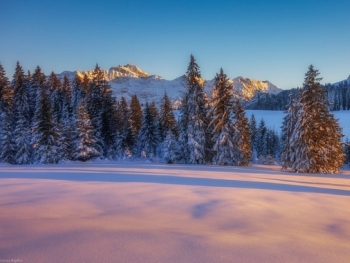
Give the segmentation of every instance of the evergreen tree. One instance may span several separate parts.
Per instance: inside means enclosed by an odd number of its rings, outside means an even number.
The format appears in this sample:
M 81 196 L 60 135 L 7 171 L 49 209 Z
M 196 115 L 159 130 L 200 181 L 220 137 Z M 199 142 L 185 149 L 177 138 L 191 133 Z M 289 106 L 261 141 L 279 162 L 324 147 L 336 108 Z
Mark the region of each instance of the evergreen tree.
M 6 78 L 6 73 L 4 69 L 0 63 L 0 160 L 11 164 L 15 164 L 15 145 L 13 139 L 13 113 L 12 106 L 13 102 L 12 97 L 12 90 L 9 86 L 9 81 L 7 77 Z
M 142 121 L 142 109 L 138 98 L 136 94 L 135 94 L 131 96 L 130 111 L 130 126 L 132 133 L 132 137 L 135 139 L 137 139 L 141 127 Z
M 170 131 L 174 136 L 177 136 L 176 122 L 174 112 L 173 112 L 170 100 L 165 91 L 161 106 L 160 115 L 160 138 L 162 142 L 167 136 Z
M 319 72 L 311 65 L 306 73 L 302 91 L 300 93 L 298 100 L 300 107 L 298 111 L 298 119 L 295 126 L 291 145 L 295 150 L 295 160 L 291 168 L 297 172 L 316 173 L 337 173 L 339 168 L 343 165 L 344 157 L 340 141 L 343 135 L 341 134 L 339 124 L 329 112 L 327 107 L 328 103 L 325 95 L 325 91 L 320 82 L 321 78 L 318 78 Z
M 159 131 L 157 127 L 155 118 L 154 113 L 153 114 L 150 107 L 147 102 L 143 112 L 143 118 L 141 127 L 138 140 L 138 155 L 142 157 L 152 158 L 156 156 L 156 151 L 159 141 Z
M 30 111 L 29 102 L 29 90 L 23 70 L 18 61 L 13 78 L 14 94 L 14 103 L 13 107 L 14 115 L 14 122 L 15 126 L 14 130 L 15 152 L 15 162 L 18 164 L 26 164 L 30 163 L 32 150 L 31 147 L 31 129 L 29 121 L 29 109 Z
M 236 159 L 234 158 L 236 149 L 233 139 L 234 129 L 232 121 L 233 116 L 233 108 L 231 94 L 233 86 L 230 82 L 229 84 L 226 74 L 224 74 L 223 69 L 220 69 L 220 73 L 216 75 L 215 80 L 215 84 L 213 94 L 213 98 L 211 102 L 212 106 L 213 104 L 212 109 L 210 113 L 214 115 L 213 119 L 209 125 L 212 129 L 213 148 L 214 156 L 213 160 L 214 164 L 225 165 L 236 165 Z
M 43 86 L 38 94 L 36 106 L 37 106 L 34 118 L 32 130 L 32 144 L 34 149 L 34 153 L 33 157 L 34 163 L 41 163 L 48 164 L 57 163 L 59 155 L 58 147 L 59 141 L 59 135 L 55 127 L 55 123 L 53 119 L 51 105 L 49 98 L 45 91 Z
M 90 89 L 88 99 L 88 112 L 90 116 L 91 122 L 94 128 L 94 135 L 97 141 L 98 147 L 97 149 L 102 155 L 104 147 L 103 140 L 101 137 L 102 131 L 103 97 L 103 88 L 105 84 L 104 75 L 97 63 L 93 73 L 93 78 L 90 84 Z
M 344 163 L 346 164 L 350 164 L 350 145 L 349 140 L 347 137 L 345 143 L 343 147 L 344 147 L 344 150 L 343 151 L 345 156 L 345 160 Z
M 182 135 L 181 142 L 185 145 L 182 145 L 183 152 L 188 154 L 186 162 L 190 164 L 205 164 L 208 160 L 209 152 L 207 138 L 208 140 L 208 133 L 206 132 L 208 124 L 207 115 L 207 97 L 203 88 L 203 83 L 198 66 L 193 55 L 191 55 L 187 73 L 187 91 L 183 98 L 184 102 L 182 106 L 187 108 L 182 110 L 182 122 L 185 123 L 181 126 L 187 125 L 184 131 L 188 135 Z
M 5 110 L 5 104 L 6 106 L 5 100 L 6 92 L 8 88 L 9 82 L 8 78 L 6 77 L 6 73 L 4 69 L 0 63 L 0 113 Z M 1 126 L 1 122 L 0 124 Z
M 103 100 L 102 109 L 101 132 L 101 136 L 103 140 L 104 146 L 104 157 L 115 159 L 115 153 L 116 149 L 114 148 L 117 137 L 117 131 L 116 127 L 117 125 L 117 121 L 115 117 L 115 112 L 116 110 L 115 105 L 115 100 L 112 96 L 112 92 L 110 86 L 105 82 L 103 86 L 102 92 Z
M 295 126 L 297 119 L 297 110 L 298 110 L 296 102 L 294 101 L 293 94 L 290 94 L 290 102 L 287 106 L 287 111 L 285 116 L 283 120 L 281 141 L 282 145 L 281 159 L 282 169 L 286 169 L 291 167 L 295 160 L 295 156 L 294 154 L 295 150 L 291 147 L 292 139 L 293 134 L 295 130 Z
M 257 136 L 258 132 L 256 120 L 254 114 L 252 114 L 250 120 L 249 124 L 250 130 L 250 137 L 251 147 L 252 159 L 256 158 L 256 150 L 255 143 Z
M 71 103 L 73 112 L 78 110 L 79 105 L 81 101 L 85 100 L 87 95 L 85 90 L 84 89 L 82 79 L 78 76 L 80 75 L 76 74 L 72 84 L 72 101 Z
M 235 101 L 234 110 L 235 116 L 233 125 L 234 129 L 233 141 L 236 147 L 235 153 L 234 157 L 236 165 L 241 166 L 248 166 L 251 154 L 250 136 L 250 132 L 248 120 L 245 116 L 245 112 L 244 109 L 238 100 Z
M 38 94 L 43 87 L 46 83 L 46 79 L 45 75 L 41 72 L 41 69 L 38 65 L 31 77 L 31 80 L 29 86 L 29 105 L 30 109 L 29 113 L 30 117 L 30 122 L 32 125 L 33 118 L 35 113 Z
M 119 116 L 118 120 L 119 118 L 119 129 L 120 145 L 122 149 L 122 152 L 127 155 L 130 155 L 131 152 L 135 143 L 135 138 L 133 136 L 132 128 L 131 127 L 130 110 L 126 101 L 124 97 L 123 96 L 118 104 L 117 109 Z
M 264 138 L 266 137 L 267 129 L 265 123 L 265 122 L 262 118 L 259 124 L 258 131 L 255 142 L 254 142 L 257 153 L 257 157 L 259 158 L 261 156 L 266 156 L 267 154 L 267 148 L 266 141 Z
M 170 164 L 175 163 L 177 159 L 178 145 L 176 138 L 171 130 L 168 130 L 167 134 L 161 145 L 162 153 L 162 159 L 164 163 Z
M 74 160 L 82 161 L 86 161 L 100 156 L 100 152 L 97 149 L 98 147 L 96 138 L 94 136 L 94 132 L 93 127 L 90 120 L 90 116 L 88 115 L 87 110 L 86 104 L 84 100 L 82 100 L 79 105 L 77 113 L 76 126 L 76 139 L 74 142 L 73 153 L 72 155 Z
M 0 160 L 11 164 L 15 164 L 15 145 L 13 135 L 13 117 L 12 106 L 13 105 L 9 104 L 5 107 L 7 108 L 1 112 L 0 119 L 1 123 L 0 138 Z

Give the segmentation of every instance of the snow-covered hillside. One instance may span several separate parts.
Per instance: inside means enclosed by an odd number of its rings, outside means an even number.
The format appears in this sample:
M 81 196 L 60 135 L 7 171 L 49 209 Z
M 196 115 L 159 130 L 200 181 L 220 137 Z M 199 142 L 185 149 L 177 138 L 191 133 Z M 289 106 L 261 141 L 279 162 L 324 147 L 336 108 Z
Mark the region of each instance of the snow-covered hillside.
M 185 90 L 186 82 L 185 76 L 181 76 L 173 80 L 166 80 L 157 75 L 150 75 L 136 66 L 131 64 L 128 64 L 123 66 L 121 65 L 103 71 L 105 79 L 110 83 L 115 96 L 119 99 L 123 96 L 129 101 L 133 94 L 137 94 L 141 102 L 144 103 L 147 101 L 155 101 L 158 105 L 166 91 L 173 104 L 177 104 L 182 94 Z M 231 80 L 236 91 L 242 100 L 248 100 L 252 98 L 257 91 L 260 91 L 275 94 L 279 93 L 281 90 L 270 82 L 268 81 L 253 80 L 242 77 L 238 77 Z M 93 71 L 76 71 L 72 72 L 66 71 L 57 76 L 62 79 L 65 74 L 72 81 L 76 73 L 82 77 L 85 73 L 91 79 Z M 214 80 L 203 80 L 205 90 L 208 96 L 211 96 L 214 84 Z

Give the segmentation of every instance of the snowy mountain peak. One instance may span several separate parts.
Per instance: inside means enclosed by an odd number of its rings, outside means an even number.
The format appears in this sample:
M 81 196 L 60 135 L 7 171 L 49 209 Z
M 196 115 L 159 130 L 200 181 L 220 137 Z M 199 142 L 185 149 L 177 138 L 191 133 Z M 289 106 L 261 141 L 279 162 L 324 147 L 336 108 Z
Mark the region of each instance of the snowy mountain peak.
M 145 72 L 135 65 L 131 64 L 126 64 L 128 65 L 120 65 L 116 67 L 112 67 L 108 70 L 111 72 L 115 72 L 115 75 L 119 76 L 128 77 L 137 77 L 135 78 L 142 77 L 146 77 L 150 76 Z
M 135 65 L 129 64 L 112 67 L 108 70 L 102 70 L 105 78 L 111 85 L 114 94 L 119 100 L 122 96 L 129 100 L 133 94 L 137 94 L 141 102 L 154 101 L 158 104 L 160 104 L 165 91 L 166 92 L 174 105 L 178 104 L 183 93 L 186 89 L 186 75 L 183 75 L 173 80 L 166 80 L 157 75 L 150 75 Z M 233 84 L 236 96 L 245 101 L 250 100 L 258 91 L 268 93 L 277 94 L 282 90 L 280 89 L 268 81 L 254 80 L 240 76 L 239 77 L 228 80 Z M 93 70 L 88 71 L 76 71 L 72 72 L 66 71 L 56 75 L 63 80 L 63 76 L 67 76 L 70 80 L 74 79 L 75 74 L 82 78 L 86 74 L 91 80 L 93 77 Z M 211 96 L 214 86 L 215 79 L 210 80 L 200 79 L 209 98 Z

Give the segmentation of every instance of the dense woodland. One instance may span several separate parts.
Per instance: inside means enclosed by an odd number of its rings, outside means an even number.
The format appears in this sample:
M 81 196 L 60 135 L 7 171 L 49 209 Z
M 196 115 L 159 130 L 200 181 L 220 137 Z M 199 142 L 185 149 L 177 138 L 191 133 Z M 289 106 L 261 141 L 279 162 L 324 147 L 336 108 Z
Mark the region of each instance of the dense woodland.
M 0 64 L 0 160 L 12 164 L 50 164 L 71 161 L 87 161 L 95 158 L 118 160 L 154 160 L 169 163 L 234 165 L 247 166 L 251 160 L 266 164 L 281 162 L 283 168 L 289 168 L 301 172 L 328 172 L 335 173 L 343 164 L 345 156 L 349 156 L 349 147 L 342 146 L 340 142 L 342 137 L 339 125 L 329 112 L 326 91 L 319 83 L 318 72 L 310 66 L 302 88 L 284 95 L 280 102 L 287 104 L 287 112 L 282 129 L 282 137 L 275 131 L 268 129 L 263 120 L 258 124 L 253 116 L 248 120 L 241 102 L 234 96 L 233 87 L 222 69 L 216 75 L 212 98 L 208 98 L 203 88 L 199 66 L 191 54 L 187 72 L 186 92 L 182 96 L 179 118 L 175 118 L 171 103 L 166 93 L 159 108 L 154 102 L 146 103 L 143 108 L 135 94 L 129 102 L 124 99 L 116 100 L 107 81 L 103 77 L 101 69 L 96 65 L 92 79 L 77 76 L 71 82 L 65 77 L 61 82 L 53 71 L 47 78 L 38 66 L 33 73 L 25 73 L 18 62 L 12 81 L 8 80 L 2 66 Z M 343 95 L 338 101 L 341 108 L 350 106 Z
M 295 88 L 290 90 L 284 90 L 277 94 L 271 94 L 262 92 L 258 92 L 250 101 L 246 101 L 244 105 L 246 109 L 259 110 L 286 110 L 286 108 L 289 103 L 291 93 L 296 100 L 301 89 L 302 88 Z M 327 84 L 324 86 L 325 94 L 329 104 L 328 105 L 329 110 L 333 111 L 344 110 L 350 110 L 350 76 L 347 80 L 334 84 Z

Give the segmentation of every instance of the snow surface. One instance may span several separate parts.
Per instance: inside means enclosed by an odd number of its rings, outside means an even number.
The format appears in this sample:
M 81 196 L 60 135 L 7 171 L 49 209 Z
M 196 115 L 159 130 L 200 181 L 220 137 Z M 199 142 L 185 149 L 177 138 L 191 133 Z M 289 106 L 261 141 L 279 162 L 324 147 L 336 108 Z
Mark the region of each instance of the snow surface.
M 252 114 L 254 114 L 256 120 L 258 125 L 261 119 L 264 119 L 266 126 L 273 129 L 280 134 L 281 132 L 281 128 L 283 120 L 285 113 L 282 111 L 259 110 L 246 110 L 246 116 L 250 119 Z M 350 115 L 350 111 L 333 111 L 332 114 L 334 115 L 335 119 L 338 119 L 344 135 L 343 141 L 344 139 L 344 142 L 347 136 L 350 139 L 350 121 L 349 123 Z
M 20 259 L 24 262 L 304 262 L 350 262 L 350 171 L 343 171 L 337 175 L 312 175 L 281 172 L 279 166 L 223 167 L 214 166 L 168 165 L 145 163 L 125 163 L 91 162 L 41 166 L 13 166 L 0 163 L 0 260 Z

